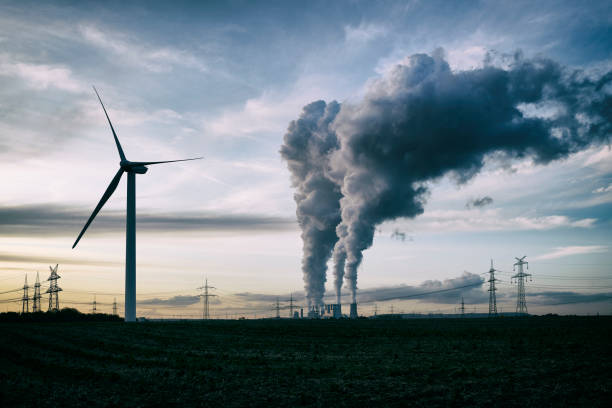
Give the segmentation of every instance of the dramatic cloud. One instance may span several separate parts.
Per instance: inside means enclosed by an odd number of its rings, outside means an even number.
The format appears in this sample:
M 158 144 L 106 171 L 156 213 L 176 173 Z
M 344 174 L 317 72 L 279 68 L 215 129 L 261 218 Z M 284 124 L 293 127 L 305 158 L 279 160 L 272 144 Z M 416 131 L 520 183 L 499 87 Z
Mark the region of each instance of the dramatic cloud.
M 389 286 L 373 288 L 360 291 L 360 303 L 378 302 L 394 300 L 411 299 L 429 303 L 435 302 L 449 304 L 457 303 L 461 296 L 471 303 L 478 303 L 487 302 L 488 294 L 482 290 L 482 286 L 485 281 L 482 276 L 465 271 L 460 277 L 443 280 L 429 280 L 415 286 L 405 285 Z M 304 294 L 300 292 L 281 294 L 269 294 L 244 292 L 232 295 L 243 302 L 263 303 L 272 305 L 278 298 L 286 304 L 291 294 L 297 303 L 304 298 Z M 338 301 L 334 296 L 325 296 L 325 303 Z
M 22 263 L 33 264 L 44 264 L 48 265 L 57 264 L 87 265 L 92 266 L 116 266 L 123 265 L 123 262 L 115 262 L 99 259 L 101 260 L 93 259 L 76 259 L 68 257 L 53 257 L 30 254 L 26 255 L 22 254 L 0 253 L 0 262 Z M 19 269 L 12 266 L 4 269 L 10 270 Z M 26 270 L 31 270 L 31 268 L 26 268 Z
M 595 253 L 603 253 L 608 252 L 608 248 L 605 246 L 594 245 L 590 246 L 579 246 L 557 247 L 554 251 L 534 257 L 533 260 L 546 260 L 555 259 L 568 256 L 575 255 L 579 255 Z
M 462 276 L 441 281 L 435 280 L 428 280 L 417 286 L 402 285 L 390 287 L 383 287 L 364 290 L 360 291 L 360 303 L 394 300 L 409 299 L 418 300 L 422 302 L 451 304 L 458 303 L 458 299 L 462 297 L 470 303 L 481 303 L 487 301 L 487 294 L 480 288 L 485 281 L 480 275 L 464 272 Z
M 328 139 L 337 141 L 339 148 L 328 151 L 328 158 L 317 155 L 318 170 L 308 166 L 309 171 L 331 179 L 340 189 L 340 222 L 336 228 L 337 241 L 334 251 L 335 269 L 343 269 L 354 299 L 357 288 L 357 271 L 363 256 L 363 251 L 372 245 L 375 229 L 378 224 L 401 217 L 413 218 L 423 213 L 429 183 L 449 175 L 461 185 L 478 174 L 487 159 L 507 163 L 512 160 L 530 159 L 537 164 L 545 164 L 582 150 L 593 144 L 608 142 L 611 131 L 612 71 L 596 78 L 561 66 L 552 60 L 542 58 L 526 59 L 519 53 L 501 60 L 502 67 L 494 65 L 493 58 L 487 57 L 482 68 L 453 72 L 440 49 L 431 55 L 415 54 L 393 68 L 384 77 L 371 82 L 362 101 L 354 104 L 344 103 L 331 122 L 327 117 L 324 128 Z M 307 140 L 296 146 L 304 151 L 293 152 L 293 156 L 307 155 L 312 148 Z M 303 133 L 305 138 L 313 138 L 321 129 L 315 126 L 313 131 Z M 290 167 L 293 179 L 299 178 L 301 167 Z M 330 185 L 321 181 L 323 192 L 334 191 Z M 303 117 L 310 117 L 313 104 L 304 109 Z M 325 201 L 322 208 L 336 208 L 331 201 Z M 308 192 L 313 195 L 319 193 L 315 184 Z M 324 102 L 317 102 L 319 113 L 325 106 Z M 287 135 L 295 133 L 294 121 Z M 334 241 L 326 234 L 325 245 Z M 301 184 L 294 182 L 300 195 Z M 321 112 L 313 122 L 318 123 Z M 309 241 L 308 246 L 318 246 Z
M 558 305 L 582 303 L 607 302 L 612 302 L 612 292 L 602 293 L 581 293 L 570 291 L 549 291 L 545 292 L 529 293 L 529 301 L 534 304 L 551 306 Z
M 478 213 L 455 210 L 432 210 L 422 215 L 412 226 L 422 231 L 496 231 L 500 230 L 511 231 L 528 231 L 533 230 L 542 231 L 560 228 L 591 228 L 598 221 L 594 218 L 572 219 L 566 216 L 556 215 L 537 217 L 515 217 L 509 218 L 497 209 L 482 210 Z
M 247 302 L 264 303 L 272 305 L 278 298 L 280 302 L 286 303 L 292 295 L 294 302 L 302 301 L 305 297 L 304 293 L 300 292 L 296 292 L 284 294 L 267 294 L 259 293 L 243 292 L 241 293 L 237 293 L 232 296 L 236 297 L 240 301 Z
M 140 300 L 138 302 L 139 305 L 166 306 L 189 306 L 200 302 L 200 296 L 179 295 L 166 299 L 154 298 L 150 299 Z
M 466 208 L 471 208 L 475 207 L 476 208 L 480 208 L 489 205 L 493 203 L 493 199 L 489 196 L 485 196 L 481 198 L 477 198 L 469 200 L 466 204 Z
M 174 214 L 156 214 L 138 213 L 138 228 L 142 231 L 232 231 L 268 231 L 289 230 L 295 228 L 294 220 L 277 217 L 250 215 L 192 213 Z M 22 205 L 24 206 L 0 207 L 0 230 L 3 236 L 23 236 L 54 235 L 59 236 L 76 235 L 90 215 L 90 211 L 77 207 L 50 205 Z M 94 220 L 94 226 L 87 233 L 122 231 L 125 227 L 124 212 L 107 211 Z

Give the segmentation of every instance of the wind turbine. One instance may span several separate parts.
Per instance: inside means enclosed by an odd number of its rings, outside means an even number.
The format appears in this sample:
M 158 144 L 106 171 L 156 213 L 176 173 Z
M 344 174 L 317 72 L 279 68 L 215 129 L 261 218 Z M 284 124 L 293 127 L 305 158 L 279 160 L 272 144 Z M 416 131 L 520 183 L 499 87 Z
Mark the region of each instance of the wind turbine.
M 144 162 L 134 162 L 127 160 L 107 112 L 95 87 L 93 88 L 101 104 L 111 129 L 120 158 L 120 167 L 115 175 L 72 246 L 73 250 L 95 217 L 116 189 L 123 174 L 127 173 L 128 180 L 127 185 L 127 206 L 126 229 L 125 302 L 125 322 L 132 322 L 136 320 L 136 213 L 135 190 L 135 174 L 145 174 L 148 169 L 146 166 L 150 165 L 195 160 L 203 158 L 201 157 L 177 160 Z

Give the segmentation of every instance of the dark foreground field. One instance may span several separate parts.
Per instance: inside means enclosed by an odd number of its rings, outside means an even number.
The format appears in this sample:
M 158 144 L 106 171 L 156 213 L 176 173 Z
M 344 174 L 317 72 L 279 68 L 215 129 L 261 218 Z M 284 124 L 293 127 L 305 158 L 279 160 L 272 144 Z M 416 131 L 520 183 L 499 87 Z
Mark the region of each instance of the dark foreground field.
M 73 406 L 217 406 L 351 406 L 612 406 L 612 317 L 532 317 L 530 318 L 330 321 L 230 321 L 147 323 L 128 324 L 113 322 L 41 323 L 0 323 L 0 407 L 24 406 L 52 407 Z

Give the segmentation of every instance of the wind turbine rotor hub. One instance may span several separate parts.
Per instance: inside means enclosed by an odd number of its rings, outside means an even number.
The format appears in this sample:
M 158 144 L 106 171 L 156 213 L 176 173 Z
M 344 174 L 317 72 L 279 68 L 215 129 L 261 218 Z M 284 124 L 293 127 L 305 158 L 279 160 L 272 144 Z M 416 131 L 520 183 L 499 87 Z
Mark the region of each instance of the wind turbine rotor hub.
M 121 169 L 126 172 L 131 172 L 139 174 L 145 174 L 148 170 L 148 169 L 144 164 L 131 162 L 126 160 L 125 161 L 121 160 L 120 165 Z
M 145 166 L 141 165 L 136 165 L 138 166 L 131 167 L 129 171 L 139 174 L 145 174 L 148 170 L 149 169 Z

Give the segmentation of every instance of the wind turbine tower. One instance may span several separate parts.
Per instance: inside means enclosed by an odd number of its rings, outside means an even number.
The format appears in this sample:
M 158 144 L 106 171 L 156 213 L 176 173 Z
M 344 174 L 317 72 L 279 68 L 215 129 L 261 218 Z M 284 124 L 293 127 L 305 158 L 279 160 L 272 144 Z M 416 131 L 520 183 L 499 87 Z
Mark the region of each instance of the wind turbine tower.
M 511 277 L 517 282 L 518 289 L 518 293 L 516 309 L 516 313 L 524 314 L 528 313 L 525 296 L 525 281 L 528 276 L 531 282 L 531 274 L 525 273 L 523 270 L 523 265 L 527 265 L 528 270 L 528 262 L 524 261 L 526 255 L 521 258 L 514 257 L 517 261 L 514 265 L 514 271 L 518 265 L 518 273 Z
M 491 284 L 488 290 L 490 294 L 489 299 L 489 317 L 497 316 L 496 296 L 495 292 L 496 292 L 495 282 L 497 281 L 494 274 L 496 271 L 493 266 L 493 261 L 491 258 L 491 266 L 489 272 L 490 276 L 488 282 Z
M 133 162 L 128 160 L 125 155 L 116 133 L 99 95 L 94 86 L 94 91 L 99 99 L 113 135 L 120 159 L 119 163 L 120 167 L 108 186 L 102 197 L 84 226 L 71 248 L 75 248 L 81 238 L 98 213 L 117 188 L 123 174 L 127 172 L 127 206 L 126 229 L 126 264 L 125 287 L 125 321 L 132 322 L 136 320 L 136 211 L 135 178 L 135 174 L 145 174 L 148 170 L 147 166 L 156 164 L 177 162 L 201 159 L 202 157 L 186 159 L 165 161 Z

